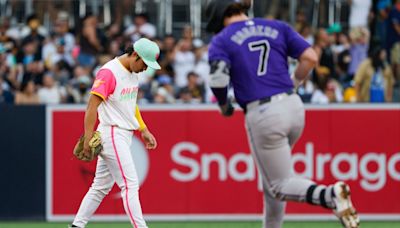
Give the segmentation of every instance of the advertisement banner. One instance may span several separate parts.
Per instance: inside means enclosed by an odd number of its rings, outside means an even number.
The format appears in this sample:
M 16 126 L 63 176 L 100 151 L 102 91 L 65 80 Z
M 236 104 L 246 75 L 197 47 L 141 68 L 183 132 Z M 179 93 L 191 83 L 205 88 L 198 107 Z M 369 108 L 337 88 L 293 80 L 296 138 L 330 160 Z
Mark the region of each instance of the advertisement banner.
M 147 151 L 144 147 L 138 134 L 133 135 L 132 153 L 140 181 L 140 198 L 145 217 L 152 219 L 258 219 L 262 213 L 263 203 L 260 178 L 251 156 L 244 127 L 244 113 L 238 112 L 231 118 L 223 118 L 215 107 L 206 106 L 195 109 L 182 106 L 169 108 L 149 106 L 142 108 L 142 115 L 147 125 L 158 141 L 158 149 Z M 346 181 L 351 186 L 353 199 L 360 213 L 375 218 L 400 218 L 400 203 L 400 196 L 397 192 L 400 188 L 400 108 L 384 108 L 343 106 L 335 108 L 308 108 L 306 114 L 306 126 L 302 136 L 293 150 L 294 173 L 312 179 L 320 183 L 329 184 L 339 180 Z M 71 219 L 77 211 L 80 203 L 91 184 L 94 176 L 96 162 L 86 163 L 76 160 L 72 154 L 72 148 L 83 131 L 84 107 L 75 108 L 59 106 L 47 108 L 47 152 L 48 156 L 47 173 L 47 219 L 52 220 Z M 95 218 L 126 220 L 119 188 L 115 186 L 97 210 Z M 286 210 L 288 217 L 303 219 L 332 218 L 331 211 L 310 205 L 289 202 Z

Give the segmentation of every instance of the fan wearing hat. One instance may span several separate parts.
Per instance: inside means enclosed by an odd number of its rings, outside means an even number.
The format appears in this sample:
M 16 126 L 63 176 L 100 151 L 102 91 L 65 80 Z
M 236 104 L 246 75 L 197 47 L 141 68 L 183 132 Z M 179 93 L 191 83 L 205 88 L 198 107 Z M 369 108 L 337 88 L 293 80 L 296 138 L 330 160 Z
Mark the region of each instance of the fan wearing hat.
M 139 198 L 139 181 L 131 154 L 133 131 L 139 130 L 145 145 L 147 149 L 154 149 L 157 145 L 156 139 L 148 129 L 142 118 L 137 105 L 137 97 L 139 86 L 138 73 L 144 71 L 149 67 L 157 70 L 161 68 L 157 61 L 160 50 L 157 44 L 145 38 L 137 40 L 131 47 L 126 49 L 126 53 L 108 62 L 100 68 L 93 84 L 84 119 L 85 138 L 84 151 L 89 154 L 89 142 L 93 135 L 96 121 L 98 114 L 99 124 L 96 130 L 100 132 L 104 150 L 100 154 L 97 161 L 96 174 L 91 187 L 82 201 L 76 217 L 70 227 L 85 227 L 91 217 L 99 206 L 102 200 L 116 183 L 120 189 L 124 208 L 134 228 L 147 227 L 143 218 Z

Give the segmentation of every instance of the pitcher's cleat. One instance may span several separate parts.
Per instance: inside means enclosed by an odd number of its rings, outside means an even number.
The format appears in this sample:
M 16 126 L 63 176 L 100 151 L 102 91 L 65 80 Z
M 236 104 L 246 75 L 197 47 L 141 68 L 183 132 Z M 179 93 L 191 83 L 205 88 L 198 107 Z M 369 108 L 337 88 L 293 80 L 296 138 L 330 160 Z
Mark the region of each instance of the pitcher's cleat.
M 351 201 L 350 194 L 350 187 L 346 184 L 343 182 L 336 182 L 333 188 L 334 197 L 333 195 L 333 201 L 335 205 L 335 209 L 333 209 L 334 213 L 338 217 L 342 224 L 345 228 L 358 228 L 360 223 L 360 220 L 356 210 L 353 205 Z

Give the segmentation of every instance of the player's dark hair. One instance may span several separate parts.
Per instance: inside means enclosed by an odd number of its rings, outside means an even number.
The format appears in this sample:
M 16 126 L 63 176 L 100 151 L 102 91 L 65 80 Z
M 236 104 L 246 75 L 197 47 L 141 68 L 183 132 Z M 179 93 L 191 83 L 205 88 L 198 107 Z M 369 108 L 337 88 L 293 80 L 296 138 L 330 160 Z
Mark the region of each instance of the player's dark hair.
M 132 45 L 129 46 L 125 49 L 125 53 L 129 56 L 130 56 L 134 53 L 134 49 Z M 138 54 L 136 57 L 136 61 L 137 61 L 141 58 L 140 57 Z
M 239 3 L 233 3 L 228 6 L 224 12 L 223 17 L 223 18 L 228 17 L 243 14 L 241 13 L 246 14 L 250 6 L 243 3 L 237 2 Z
M 133 54 L 134 50 L 133 46 L 131 45 L 129 46 L 125 49 L 125 53 L 129 55 L 127 56 L 131 56 Z

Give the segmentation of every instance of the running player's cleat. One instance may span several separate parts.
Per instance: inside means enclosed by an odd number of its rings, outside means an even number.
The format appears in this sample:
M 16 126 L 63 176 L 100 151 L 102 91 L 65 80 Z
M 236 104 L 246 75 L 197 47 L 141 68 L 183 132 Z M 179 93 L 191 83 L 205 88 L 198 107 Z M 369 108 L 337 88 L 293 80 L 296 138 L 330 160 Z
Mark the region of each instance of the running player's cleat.
M 350 187 L 346 184 L 343 182 L 336 182 L 333 188 L 334 194 L 333 201 L 335 205 L 335 209 L 333 209 L 334 213 L 338 217 L 342 224 L 345 228 L 358 228 L 360 223 L 360 220 L 356 210 L 353 205 L 351 201 L 350 194 Z

